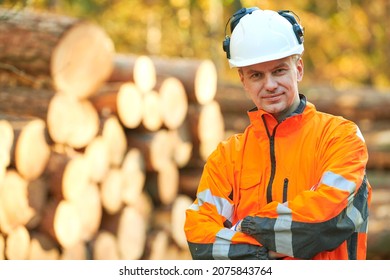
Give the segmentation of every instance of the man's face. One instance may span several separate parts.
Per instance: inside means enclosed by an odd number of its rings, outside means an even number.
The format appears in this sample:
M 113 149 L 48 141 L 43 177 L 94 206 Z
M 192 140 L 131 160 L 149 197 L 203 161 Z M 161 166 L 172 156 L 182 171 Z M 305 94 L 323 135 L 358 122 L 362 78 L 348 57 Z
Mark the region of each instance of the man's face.
M 279 121 L 283 119 L 293 112 L 299 106 L 299 101 L 298 82 L 302 81 L 303 73 L 303 62 L 301 58 L 297 58 L 297 56 L 290 56 L 282 59 L 260 63 L 253 65 L 242 67 L 239 70 L 240 78 L 245 90 L 246 90 L 257 107 L 257 108 L 262 109 L 269 113 L 273 114 Z

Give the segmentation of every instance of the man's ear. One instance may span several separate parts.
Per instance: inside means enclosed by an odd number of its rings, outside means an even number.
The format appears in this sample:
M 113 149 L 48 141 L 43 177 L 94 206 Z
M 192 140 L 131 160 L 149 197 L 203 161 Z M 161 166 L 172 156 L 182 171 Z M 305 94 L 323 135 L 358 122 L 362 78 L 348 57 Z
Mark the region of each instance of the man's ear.
M 297 81 L 300 82 L 302 81 L 304 73 L 304 64 L 302 58 L 299 58 L 296 63 L 297 71 Z
M 238 75 L 239 73 L 240 80 L 245 90 L 245 88 L 244 77 L 242 68 L 239 68 L 238 71 Z

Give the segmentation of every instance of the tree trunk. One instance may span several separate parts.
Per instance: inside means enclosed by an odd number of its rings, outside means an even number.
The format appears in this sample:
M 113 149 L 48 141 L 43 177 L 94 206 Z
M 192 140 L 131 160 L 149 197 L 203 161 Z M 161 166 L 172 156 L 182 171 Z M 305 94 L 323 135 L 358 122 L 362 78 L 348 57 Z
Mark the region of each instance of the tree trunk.
M 109 77 L 113 68 L 112 64 L 114 52 L 114 46 L 112 41 L 101 28 L 91 23 L 68 17 L 53 14 L 33 12 L 26 9 L 20 11 L 0 9 L 1 18 L 0 27 L 0 49 L 0 69 L 11 76 L 16 76 L 20 83 L 34 87 L 50 87 L 60 92 L 79 98 L 84 98 L 93 94 L 98 87 Z

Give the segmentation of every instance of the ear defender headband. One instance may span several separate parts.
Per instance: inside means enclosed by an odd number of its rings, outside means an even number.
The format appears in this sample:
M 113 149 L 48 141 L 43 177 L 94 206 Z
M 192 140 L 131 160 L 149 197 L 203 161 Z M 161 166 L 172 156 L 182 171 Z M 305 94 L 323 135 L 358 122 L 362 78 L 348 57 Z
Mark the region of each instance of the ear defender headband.
M 279 9 L 278 14 L 282 16 L 290 22 L 293 28 L 293 31 L 297 39 L 299 44 L 302 44 L 304 40 L 304 28 L 298 23 L 296 19 L 300 20 L 299 16 L 292 11 L 286 10 L 280 10 Z
M 248 14 L 250 14 L 254 11 L 260 9 L 256 7 L 252 7 L 250 8 L 243 8 L 234 13 L 232 17 L 227 21 L 225 28 L 225 38 L 223 42 L 223 49 L 226 53 L 228 59 L 230 59 L 230 37 L 226 33 L 227 27 L 230 21 L 230 33 L 232 33 L 234 29 L 237 25 L 242 17 Z M 293 31 L 296 37 L 299 44 L 302 44 L 304 40 L 304 30 L 302 26 L 297 22 L 296 17 L 300 22 L 299 16 L 293 12 L 288 10 L 278 10 L 278 14 L 288 20 L 291 24 L 293 28 Z

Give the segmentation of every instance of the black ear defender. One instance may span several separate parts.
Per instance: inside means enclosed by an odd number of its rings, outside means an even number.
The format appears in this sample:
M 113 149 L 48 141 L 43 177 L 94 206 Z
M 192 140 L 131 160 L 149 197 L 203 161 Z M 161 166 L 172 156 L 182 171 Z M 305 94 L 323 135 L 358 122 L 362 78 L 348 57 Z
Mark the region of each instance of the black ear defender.
M 230 21 L 230 33 L 232 33 L 234 29 L 239 22 L 241 18 L 248 14 L 250 14 L 254 11 L 260 9 L 256 7 L 252 7 L 250 8 L 243 8 L 234 13 L 232 17 L 227 21 L 225 28 L 225 38 L 223 42 L 223 49 L 226 53 L 228 59 L 230 59 L 230 37 L 226 33 L 228 25 Z
M 293 28 L 293 31 L 297 39 L 299 44 L 302 44 L 304 40 L 304 29 L 298 22 L 299 20 L 300 22 L 299 16 L 297 15 L 293 12 L 289 10 L 279 10 L 278 13 L 280 15 L 286 19 L 290 22 Z

